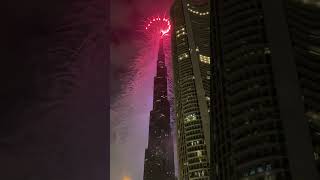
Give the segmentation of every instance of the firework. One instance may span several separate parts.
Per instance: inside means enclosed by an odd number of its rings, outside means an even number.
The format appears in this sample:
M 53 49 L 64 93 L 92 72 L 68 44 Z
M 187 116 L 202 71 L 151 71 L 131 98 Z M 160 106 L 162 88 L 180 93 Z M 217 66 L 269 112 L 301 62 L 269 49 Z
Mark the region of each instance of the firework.
M 151 33 L 157 36 L 159 33 L 161 37 L 162 36 L 167 35 L 167 34 L 170 30 L 171 29 L 171 25 L 169 19 L 165 18 L 166 17 L 160 18 L 159 16 L 157 17 L 152 17 L 149 21 L 147 25 L 146 24 L 145 29 L 151 31 Z

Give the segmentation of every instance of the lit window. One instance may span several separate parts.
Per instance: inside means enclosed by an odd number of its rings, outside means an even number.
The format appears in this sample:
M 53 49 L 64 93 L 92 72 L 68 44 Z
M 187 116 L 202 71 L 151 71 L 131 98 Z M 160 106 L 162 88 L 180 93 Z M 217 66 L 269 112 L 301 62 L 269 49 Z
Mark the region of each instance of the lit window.
M 192 115 L 188 115 L 185 119 L 185 121 L 186 123 L 196 120 L 196 115 L 194 114 L 190 114 Z
M 185 28 L 181 28 L 181 29 L 176 31 L 176 37 L 178 38 L 183 35 L 186 35 Z
M 199 16 L 209 15 L 209 12 L 208 11 L 204 12 L 200 12 L 192 9 L 193 8 L 188 8 L 189 13 L 190 12 L 194 14 L 201 15 Z M 191 6 L 187 4 L 188 7 Z
M 270 54 L 271 52 L 269 48 L 265 48 L 264 51 L 265 54 Z
M 199 149 L 197 152 L 197 156 L 199 157 L 202 156 L 202 153 Z
M 318 160 L 319 158 L 319 154 L 316 152 L 314 152 L 314 156 L 315 160 Z
M 210 57 L 206 56 L 200 54 L 199 57 L 201 62 L 208 64 L 210 64 Z
M 181 60 L 185 59 L 189 57 L 188 53 L 184 53 L 178 56 L 179 61 L 180 60 Z

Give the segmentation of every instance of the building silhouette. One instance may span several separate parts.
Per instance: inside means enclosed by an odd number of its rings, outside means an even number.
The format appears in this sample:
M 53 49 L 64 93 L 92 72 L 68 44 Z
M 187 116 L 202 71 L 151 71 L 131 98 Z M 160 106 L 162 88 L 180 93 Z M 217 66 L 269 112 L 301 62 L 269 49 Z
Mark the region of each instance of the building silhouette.
M 171 8 L 171 19 L 173 26 L 171 37 L 172 41 L 172 53 L 174 82 L 175 104 L 174 110 L 176 118 L 178 159 L 179 165 L 179 180 L 186 180 L 209 179 L 209 171 L 210 167 L 209 162 L 210 142 L 210 131 L 209 127 L 210 119 L 210 48 L 210 20 L 209 11 L 210 7 L 207 1 L 176 0 Z
M 286 0 L 248 0 L 244 1 L 230 0 L 212 0 L 211 4 L 212 12 L 211 16 L 212 34 L 212 56 L 214 60 L 212 64 L 212 95 L 211 102 L 212 106 L 211 141 L 211 163 L 213 164 L 212 179 L 217 180 L 314 180 L 319 179 L 320 125 L 320 98 L 319 94 L 320 86 L 320 7 L 318 1 Z
M 163 46 L 163 40 L 161 37 L 159 48 L 157 63 L 157 72 L 154 80 L 153 105 L 153 109 L 150 113 L 149 136 L 147 149 L 145 150 L 144 173 L 144 180 L 174 180 L 175 176 L 174 169 L 174 162 L 173 141 L 171 133 L 170 120 L 170 106 L 167 95 L 167 69 L 165 63 L 165 56 Z

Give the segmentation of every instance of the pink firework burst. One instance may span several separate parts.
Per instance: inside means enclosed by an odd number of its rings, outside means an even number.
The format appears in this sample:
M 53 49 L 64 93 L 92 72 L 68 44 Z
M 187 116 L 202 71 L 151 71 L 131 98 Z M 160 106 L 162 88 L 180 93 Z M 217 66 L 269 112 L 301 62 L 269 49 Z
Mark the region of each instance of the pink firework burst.
M 164 17 L 162 17 L 162 18 L 158 16 L 159 17 L 154 17 L 150 18 L 145 27 L 145 29 L 151 32 L 151 34 L 158 35 L 160 33 L 161 36 L 163 36 L 167 34 L 170 31 L 171 27 L 170 20 L 168 18 Z

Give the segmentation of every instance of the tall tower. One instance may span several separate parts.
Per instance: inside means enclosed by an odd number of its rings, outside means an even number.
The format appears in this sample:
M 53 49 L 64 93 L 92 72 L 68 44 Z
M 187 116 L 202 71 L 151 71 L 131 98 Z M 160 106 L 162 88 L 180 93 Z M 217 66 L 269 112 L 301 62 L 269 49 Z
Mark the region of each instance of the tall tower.
M 200 179 L 204 180 L 209 179 L 209 175 L 210 167 L 209 163 L 210 141 L 210 131 L 209 127 L 210 121 L 210 63 L 210 21 L 209 2 L 206 0 L 176 0 L 171 9 L 171 21 L 173 25 L 172 37 L 172 56 L 174 71 L 175 113 L 176 113 L 177 138 L 179 169 L 179 180 L 196 180 Z
M 214 45 L 212 52 L 214 59 L 212 66 L 212 89 L 215 93 L 212 98 L 212 113 L 211 154 L 213 158 L 214 180 L 295 180 L 306 179 L 315 180 L 320 178 L 316 166 L 316 161 L 319 169 L 320 109 L 319 87 L 320 83 L 320 50 L 319 46 L 320 14 L 320 7 L 317 1 L 291 0 L 248 0 L 240 3 L 236 0 L 212 0 L 212 23 L 215 27 L 215 32 L 212 31 L 212 41 Z
M 173 142 L 171 134 L 170 119 L 170 107 L 167 95 L 167 69 L 165 63 L 165 57 L 163 45 L 163 40 L 161 37 L 160 42 L 157 63 L 157 72 L 154 80 L 153 105 L 153 109 L 150 113 L 149 135 L 148 146 L 145 151 L 144 172 L 144 180 L 174 180 L 174 161 Z

